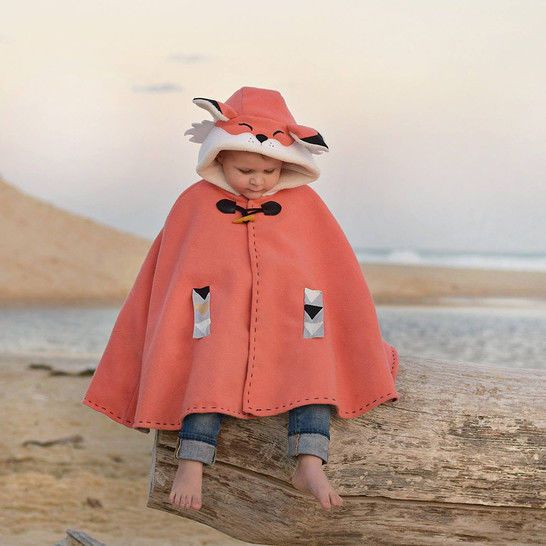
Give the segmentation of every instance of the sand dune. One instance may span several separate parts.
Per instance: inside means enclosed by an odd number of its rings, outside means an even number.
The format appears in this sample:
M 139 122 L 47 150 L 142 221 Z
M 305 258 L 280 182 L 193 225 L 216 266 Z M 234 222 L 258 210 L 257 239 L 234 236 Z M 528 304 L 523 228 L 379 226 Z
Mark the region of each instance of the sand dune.
M 95 221 L 69 212 L 29 195 L 0 179 L 0 303 L 67 303 L 74 304 L 121 303 L 133 284 L 151 241 L 101 224 Z M 376 303 L 441 303 L 443 297 L 494 298 L 546 298 L 546 272 L 500 271 L 411 265 L 361 264 L 368 285 Z
M 124 298 L 133 282 L 151 241 L 108 227 L 90 219 L 69 212 L 29 195 L 0 179 L 0 294 L 0 301 L 50 301 L 91 302 L 120 300 Z

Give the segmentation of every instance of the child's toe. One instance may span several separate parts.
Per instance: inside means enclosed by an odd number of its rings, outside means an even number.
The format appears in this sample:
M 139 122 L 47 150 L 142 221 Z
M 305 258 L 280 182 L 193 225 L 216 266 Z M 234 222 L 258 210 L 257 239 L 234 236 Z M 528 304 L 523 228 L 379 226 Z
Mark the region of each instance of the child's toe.
M 331 510 L 331 505 L 329 501 L 321 501 L 321 505 L 324 509 L 328 511 Z
M 333 505 L 338 506 L 342 506 L 343 504 L 343 500 L 337 493 L 333 492 L 330 494 L 330 498 Z
M 330 497 L 327 491 L 326 494 L 322 493 L 319 496 L 319 500 L 322 506 L 326 509 L 330 509 L 331 505 Z

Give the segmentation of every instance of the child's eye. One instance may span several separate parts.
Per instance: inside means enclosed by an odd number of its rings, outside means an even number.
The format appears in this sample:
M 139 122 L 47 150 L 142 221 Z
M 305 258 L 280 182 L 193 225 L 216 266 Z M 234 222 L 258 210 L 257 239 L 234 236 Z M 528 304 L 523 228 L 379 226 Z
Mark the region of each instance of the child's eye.
M 247 174 L 251 172 L 251 170 L 244 170 L 239 168 L 238 170 L 242 173 L 245 174 Z M 276 169 L 272 169 L 264 171 L 265 173 L 270 174 L 274 172 L 275 172 Z

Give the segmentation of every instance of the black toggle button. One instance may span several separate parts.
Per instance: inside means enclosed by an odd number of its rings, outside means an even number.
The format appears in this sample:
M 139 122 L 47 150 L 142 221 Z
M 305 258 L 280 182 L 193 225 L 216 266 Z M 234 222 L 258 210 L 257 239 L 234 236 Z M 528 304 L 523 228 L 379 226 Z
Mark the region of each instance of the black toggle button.
M 262 212 L 266 215 L 278 215 L 282 209 L 281 205 L 274 201 L 268 201 L 263 203 L 261 207 L 246 209 L 236 204 L 235 200 L 225 199 L 221 199 L 216 203 L 216 207 L 222 212 L 228 214 L 232 214 L 237 211 L 241 212 L 243 217 L 252 214 Z
M 268 201 L 263 203 L 261 207 L 265 215 L 275 215 L 279 214 L 282 208 L 280 204 L 274 201 Z
M 236 211 L 236 202 L 232 200 L 228 199 L 222 199 L 217 202 L 216 205 L 219 210 L 224 213 L 235 213 Z

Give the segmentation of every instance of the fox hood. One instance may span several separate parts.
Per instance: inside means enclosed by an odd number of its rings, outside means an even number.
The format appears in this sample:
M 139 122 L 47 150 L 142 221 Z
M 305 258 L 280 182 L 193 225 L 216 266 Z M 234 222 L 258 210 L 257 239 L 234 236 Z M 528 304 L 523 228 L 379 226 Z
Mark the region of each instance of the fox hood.
M 306 404 L 331 404 L 340 418 L 356 418 L 382 403 L 400 399 L 395 384 L 398 368 L 398 350 L 383 339 L 374 304 L 357 258 L 340 225 L 317 193 L 308 184 L 320 176 L 312 156 L 328 149 L 321 135 L 314 129 L 296 124 L 278 91 L 243 87 L 225 103 L 197 97 L 193 102 L 208 110 L 216 122 L 193 124 L 190 140 L 201 143 L 197 172 L 203 177 L 180 194 L 152 243 L 132 287 L 122 305 L 104 351 L 81 403 L 128 427 L 147 432 L 151 429 L 178 430 L 189 413 L 217 412 L 244 419 L 275 415 Z M 230 187 L 214 157 L 222 149 L 253 151 L 283 160 L 283 172 L 274 190 L 250 200 Z

